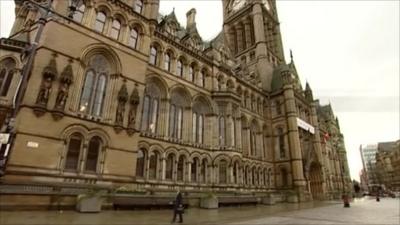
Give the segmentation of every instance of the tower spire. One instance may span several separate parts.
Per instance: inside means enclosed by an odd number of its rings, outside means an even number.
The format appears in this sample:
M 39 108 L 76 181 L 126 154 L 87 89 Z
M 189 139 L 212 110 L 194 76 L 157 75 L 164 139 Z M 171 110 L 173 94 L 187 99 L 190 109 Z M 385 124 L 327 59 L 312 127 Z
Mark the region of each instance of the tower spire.
M 291 62 L 293 62 L 293 53 L 291 48 L 290 50 L 290 54 Z

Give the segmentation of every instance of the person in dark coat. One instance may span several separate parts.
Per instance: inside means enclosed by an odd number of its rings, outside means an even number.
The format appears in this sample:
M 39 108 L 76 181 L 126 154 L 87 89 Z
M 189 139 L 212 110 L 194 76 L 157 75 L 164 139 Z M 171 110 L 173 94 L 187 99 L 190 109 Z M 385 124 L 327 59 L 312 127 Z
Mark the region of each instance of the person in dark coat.
M 174 223 L 176 219 L 176 216 L 179 215 L 179 223 L 182 223 L 183 221 L 183 220 L 182 216 L 184 208 L 183 205 L 183 199 L 182 195 L 180 191 L 178 191 L 176 198 L 174 202 L 174 217 L 173 215 L 172 223 Z

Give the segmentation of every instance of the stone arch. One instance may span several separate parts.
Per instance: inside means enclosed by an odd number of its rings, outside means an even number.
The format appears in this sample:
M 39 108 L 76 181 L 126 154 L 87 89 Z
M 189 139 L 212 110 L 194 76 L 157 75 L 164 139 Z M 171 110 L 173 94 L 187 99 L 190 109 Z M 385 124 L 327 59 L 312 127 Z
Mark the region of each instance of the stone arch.
M 82 59 L 81 62 L 84 66 L 86 68 L 89 61 L 91 57 L 97 54 L 99 54 L 105 57 L 110 63 L 110 65 L 115 74 L 120 74 L 122 71 L 122 66 L 121 61 L 117 53 L 110 47 L 106 45 L 102 44 L 93 44 L 91 45 L 86 47 L 82 52 L 83 52 L 80 58 Z
M 146 78 L 146 87 L 147 89 L 148 85 L 153 84 L 157 86 L 158 89 L 159 87 L 160 93 L 160 97 L 167 97 L 168 99 L 169 94 L 167 86 L 168 88 L 168 86 L 165 80 L 159 76 L 155 74 L 151 74 L 153 75 L 148 75 Z
M 224 154 L 218 154 L 214 159 L 212 163 L 215 166 L 217 166 L 219 162 L 219 161 L 224 160 L 226 160 L 228 164 L 229 165 L 231 161 L 230 157 L 228 155 Z
M 105 13 L 107 17 L 110 17 L 113 12 L 112 6 L 106 1 L 102 1 L 104 2 L 100 2 L 96 4 L 95 5 L 94 7 L 97 14 L 100 10 L 101 11 Z
M 129 20 L 127 24 L 129 25 L 129 27 L 133 28 L 137 28 L 140 34 L 143 35 L 148 35 L 149 33 L 149 31 L 142 21 L 137 19 L 133 19 Z
M 127 15 L 123 12 L 120 10 L 114 10 L 116 11 L 112 12 L 112 17 L 113 19 L 117 19 L 120 20 L 122 26 L 127 24 L 129 20 L 128 19 Z

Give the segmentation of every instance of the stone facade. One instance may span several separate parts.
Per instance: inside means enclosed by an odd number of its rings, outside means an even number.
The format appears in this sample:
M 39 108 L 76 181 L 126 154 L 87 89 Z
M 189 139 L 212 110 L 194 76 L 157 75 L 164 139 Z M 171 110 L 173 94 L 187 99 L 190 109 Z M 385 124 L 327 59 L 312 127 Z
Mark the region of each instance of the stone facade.
M 314 98 L 309 83 L 303 90 L 292 56 L 289 64 L 285 63 L 275 1 L 250 1 L 223 0 L 224 23 L 222 32 L 211 41 L 204 41 L 197 31 L 194 8 L 187 13 L 187 24 L 182 28 L 173 12 L 165 16 L 158 15 L 159 0 L 88 0 L 81 2 L 71 20 L 67 1 L 53 1 L 52 6 L 55 16 L 47 21 L 38 49 L 25 94 L 16 121 L 16 136 L 8 155 L 2 179 L 3 184 L 34 184 L 82 186 L 88 184 L 105 187 L 127 187 L 132 190 L 157 190 L 172 191 L 178 187 L 188 192 L 249 193 L 287 192 L 291 199 L 306 200 L 311 197 L 321 199 L 333 197 L 349 189 L 351 184 L 342 134 L 330 105 L 322 106 Z M 38 12 L 16 0 L 16 16 L 11 38 L 2 40 L 17 43 L 30 43 L 37 31 Z M 0 69 L 12 67 L 14 72 L 6 98 L 1 97 L 2 117 L 6 118 L 15 86 L 20 78 L 18 74 L 23 65 L 18 54 L 1 44 Z

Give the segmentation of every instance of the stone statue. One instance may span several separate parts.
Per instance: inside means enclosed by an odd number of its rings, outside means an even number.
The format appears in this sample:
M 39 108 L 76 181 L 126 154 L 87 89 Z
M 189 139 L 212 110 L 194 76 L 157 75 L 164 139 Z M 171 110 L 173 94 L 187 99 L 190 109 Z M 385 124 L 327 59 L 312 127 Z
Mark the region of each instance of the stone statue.
M 60 109 L 64 109 L 65 104 L 68 97 L 68 94 L 69 84 L 65 83 L 61 83 L 60 86 L 57 96 L 56 101 L 56 108 Z
M 125 111 L 125 105 L 127 101 L 128 97 L 127 88 L 125 82 L 121 87 L 121 88 L 118 94 L 118 103 L 116 115 L 116 119 L 115 123 L 119 126 L 122 126 L 123 124 L 124 117 Z
M 133 129 L 135 126 L 135 122 L 137 110 L 137 107 L 140 101 L 139 94 L 137 88 L 137 84 L 135 84 L 135 87 L 130 97 L 130 107 L 128 119 L 128 127 Z
M 52 79 L 51 77 L 47 77 L 42 81 L 36 103 L 42 105 L 46 106 L 49 99 L 50 94 L 51 90 L 52 83 Z

